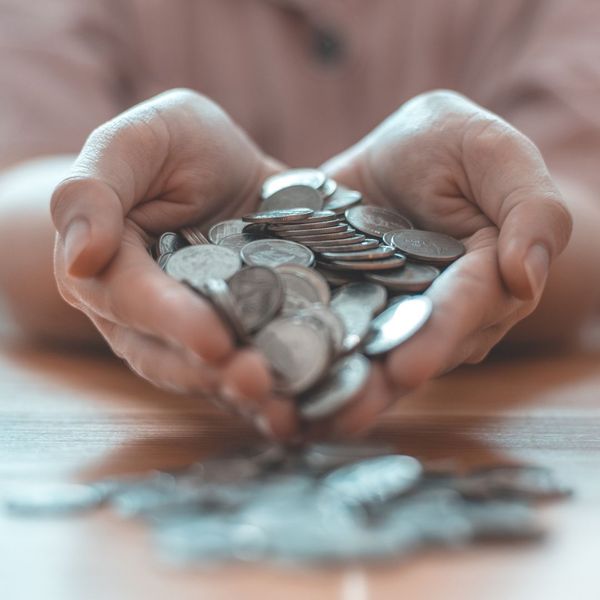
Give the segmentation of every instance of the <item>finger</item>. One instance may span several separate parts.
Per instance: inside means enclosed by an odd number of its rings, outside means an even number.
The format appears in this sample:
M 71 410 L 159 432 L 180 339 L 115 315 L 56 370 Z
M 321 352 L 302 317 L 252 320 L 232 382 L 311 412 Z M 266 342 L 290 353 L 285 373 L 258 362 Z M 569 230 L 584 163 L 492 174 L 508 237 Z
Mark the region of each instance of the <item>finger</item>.
M 267 438 L 280 442 L 291 442 L 295 440 L 300 432 L 300 426 L 299 421 L 294 403 L 291 399 L 278 396 L 272 396 L 261 406 L 261 412 L 254 418 L 254 424 L 258 431 Z
M 558 190 L 552 181 L 539 152 L 530 140 L 499 119 L 481 119 L 481 123 L 471 126 L 464 137 L 463 150 L 463 163 L 474 197 L 486 215 L 500 227 L 499 246 L 499 261 L 503 279 L 510 290 L 516 297 L 524 299 L 539 298 L 543 289 L 551 262 L 565 248 L 571 234 L 572 219 L 562 200 Z
M 134 372 L 159 388 L 178 393 L 195 393 L 205 395 L 212 395 L 218 386 L 219 374 L 217 370 L 212 368 L 195 355 L 184 349 L 170 346 L 150 336 L 145 335 L 96 316 L 94 323 L 109 343 L 116 355 L 123 359 Z
M 90 318 L 101 317 L 109 321 L 188 349 L 209 362 L 221 361 L 232 352 L 233 346 L 231 334 L 207 301 L 164 273 L 149 256 L 138 234 L 130 229 L 125 234 L 118 253 L 108 267 L 97 277 L 86 279 L 76 279 L 64 273 L 65 267 L 59 247 L 56 261 L 58 278 L 68 289 L 65 299 L 84 311 Z

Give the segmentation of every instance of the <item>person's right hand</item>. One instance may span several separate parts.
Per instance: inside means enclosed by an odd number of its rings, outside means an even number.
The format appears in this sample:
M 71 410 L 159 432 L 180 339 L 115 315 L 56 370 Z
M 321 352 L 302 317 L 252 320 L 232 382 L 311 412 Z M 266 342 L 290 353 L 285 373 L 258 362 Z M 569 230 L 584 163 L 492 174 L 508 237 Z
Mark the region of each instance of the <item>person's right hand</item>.
M 114 352 L 126 361 L 135 372 L 161 388 L 183 392 L 198 392 L 227 399 L 245 416 L 252 415 L 259 428 L 269 430 L 277 437 L 287 437 L 294 421 L 292 405 L 270 397 L 272 379 L 264 359 L 254 349 L 235 350 L 231 336 L 209 303 L 161 271 L 146 250 L 155 235 L 190 224 L 214 222 L 253 210 L 257 206 L 261 181 L 282 167 L 261 152 L 215 103 L 188 90 L 173 90 L 138 105 L 98 128 L 88 139 L 69 176 L 57 188 L 51 201 L 51 212 L 58 234 L 55 250 L 55 271 L 59 289 L 65 301 L 83 311 L 100 331 Z

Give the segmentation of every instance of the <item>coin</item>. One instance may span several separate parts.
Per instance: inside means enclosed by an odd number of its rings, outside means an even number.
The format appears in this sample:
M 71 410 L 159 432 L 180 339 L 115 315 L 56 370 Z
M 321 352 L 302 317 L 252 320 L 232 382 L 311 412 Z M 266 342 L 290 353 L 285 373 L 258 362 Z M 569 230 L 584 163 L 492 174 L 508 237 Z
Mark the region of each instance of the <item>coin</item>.
M 423 327 L 431 315 L 432 309 L 432 301 L 426 296 L 415 296 L 411 297 L 405 297 L 394 303 L 372 320 L 372 333 L 365 344 L 364 351 L 369 356 L 376 356 L 390 351 L 409 339 Z
M 332 228 L 325 233 L 315 234 L 312 232 L 292 235 L 286 234 L 285 238 L 293 239 L 305 244 L 312 243 L 317 244 L 320 242 L 327 242 L 331 240 L 336 240 L 357 239 L 357 234 L 355 230 L 344 225 L 340 230 Z
M 309 224 L 308 227 L 289 229 L 272 229 L 271 231 L 282 237 L 290 238 L 295 236 L 302 237 L 308 237 L 322 235 L 329 235 L 334 233 L 345 232 L 349 230 L 347 224 L 339 222 L 332 222 L 324 223 L 319 223 Z
M 402 455 L 390 455 L 367 459 L 353 464 L 341 467 L 328 475 L 323 482 L 327 488 L 343 497 L 346 502 L 360 504 L 381 504 L 407 493 L 417 485 L 422 475 L 423 469 L 421 464 L 414 457 Z
M 417 260 L 442 265 L 448 264 L 458 259 L 467 251 L 462 243 L 449 235 L 429 231 L 417 230 L 406 230 L 397 232 L 392 237 L 392 244 L 408 257 Z
M 279 274 L 270 268 L 255 266 L 257 267 L 246 267 L 237 272 L 229 281 L 229 288 L 239 308 L 239 315 L 246 332 L 255 332 L 264 326 L 274 318 L 282 307 L 284 296 L 283 282 Z
M 269 225 L 264 223 L 248 223 L 243 227 L 242 233 L 247 233 L 259 237 L 265 237 L 269 235 Z
M 301 221 L 310 216 L 315 212 L 311 209 L 307 208 L 291 208 L 289 209 L 284 209 L 253 213 L 246 214 L 242 218 L 244 222 L 259 223 L 277 223 Z
M 297 317 L 303 319 L 311 319 L 316 322 L 318 326 L 326 330 L 331 342 L 333 353 L 336 356 L 341 354 L 344 350 L 344 342 L 346 335 L 344 324 L 341 318 L 335 313 L 331 311 L 329 307 L 321 304 L 313 304 L 296 312 Z
M 360 231 L 373 236 L 380 238 L 387 232 L 405 229 L 412 229 L 412 225 L 409 220 L 404 217 L 397 211 L 386 208 L 374 206 L 356 206 L 346 210 L 345 215 L 349 224 Z
M 267 239 L 263 239 L 250 242 L 242 248 L 240 253 L 243 260 L 248 266 L 263 266 L 273 268 L 285 264 L 295 264 L 308 267 L 312 265 L 314 261 L 314 256 L 311 250 L 305 246 L 289 240 Z
M 312 187 L 306 185 L 298 184 L 282 188 L 273 193 L 263 200 L 260 209 L 262 211 L 284 210 L 294 208 L 309 208 L 315 211 L 321 210 L 323 205 L 323 198 L 321 194 Z
M 222 238 L 218 244 L 220 246 L 228 248 L 239 254 L 242 248 L 249 243 L 255 241 L 259 240 L 264 239 L 264 236 L 256 235 L 248 233 L 238 233 L 240 234 L 235 234 Z
M 166 266 L 173 253 L 164 253 L 166 254 L 161 254 L 158 258 L 157 263 L 160 268 L 164 271 L 166 271 Z
M 325 182 L 319 191 L 323 199 L 328 199 L 334 194 L 337 189 L 338 185 L 335 180 L 331 178 L 327 178 Z
M 208 279 L 204 283 L 201 291 L 211 302 L 224 321 L 230 328 L 237 340 L 244 341 L 246 337 L 247 331 L 244 326 L 239 307 L 235 302 L 235 298 L 231 293 L 226 282 L 220 279 Z
M 329 252 L 321 253 L 321 258 L 333 261 L 352 261 L 377 260 L 393 256 L 396 251 L 395 247 L 380 245 L 370 250 L 351 252 Z
M 345 305 L 349 305 L 360 306 L 367 312 L 372 315 L 376 315 L 386 306 L 387 294 L 385 287 L 376 283 L 366 282 L 354 282 L 343 286 L 337 290 L 331 301 L 332 307 L 335 308 Z
M 353 261 L 343 261 L 335 260 L 330 263 L 332 268 L 341 268 L 347 270 L 372 271 L 377 271 L 395 269 L 402 267 L 406 263 L 406 259 L 403 255 L 396 254 L 394 256 L 377 260 Z
M 335 305 L 331 305 L 331 310 L 339 317 L 343 324 L 344 328 L 344 337 L 341 344 L 340 354 L 347 354 L 355 350 L 362 344 L 369 334 L 371 325 L 372 313 L 359 304 L 347 302 L 349 303 L 339 303 Z
M 188 243 L 192 245 L 196 245 L 209 244 L 209 240 L 204 236 L 199 227 L 192 226 L 181 228 L 179 233 L 183 236 Z
M 165 232 L 159 237 L 158 242 L 158 254 L 161 255 L 165 254 L 172 253 L 188 245 L 187 244 L 186 240 L 181 236 L 176 233 L 172 232 Z
M 320 248 L 330 248 L 334 247 L 339 248 L 345 248 L 352 245 L 359 244 L 365 241 L 365 236 L 361 234 L 353 234 L 352 237 L 348 237 L 340 239 L 325 239 L 316 241 L 306 242 L 306 246 L 312 247 L 314 246 Z
M 440 275 L 440 271 L 436 267 L 407 262 L 403 268 L 382 273 L 367 273 L 366 276 L 369 280 L 383 285 L 388 289 L 399 292 L 419 292 L 427 289 L 436 278 Z
M 298 169 L 292 169 L 275 174 L 267 178 L 262 185 L 261 196 L 265 200 L 278 191 L 284 188 L 296 185 L 305 185 L 317 190 L 321 189 L 326 183 L 327 178 L 325 174 L 319 170 L 307 168 L 302 168 Z
M 261 330 L 255 337 L 255 344 L 271 365 L 277 378 L 276 389 L 282 394 L 295 395 L 301 393 L 316 383 L 327 369 L 331 353 L 330 342 L 326 332 L 320 329 L 310 320 L 303 320 L 293 317 L 282 317 L 274 320 Z
M 314 303 L 329 304 L 330 296 L 330 292 L 327 283 L 321 275 L 313 269 L 309 269 L 298 265 L 285 264 L 279 266 L 275 269 L 277 273 L 281 278 L 284 290 L 284 296 L 283 309 L 284 313 L 294 312 L 307 307 Z
M 206 281 L 210 279 L 218 279 L 227 280 L 241 268 L 241 261 L 239 255 L 228 248 L 208 244 L 191 246 L 181 249 L 174 253 L 169 260 L 166 267 L 166 272 L 179 281 L 187 281 L 196 288 L 201 289 Z
M 355 398 L 365 386 L 370 370 L 370 362 L 363 356 L 359 354 L 354 354 L 336 362 L 329 372 L 326 379 L 300 397 L 299 402 L 299 411 L 302 418 L 309 421 L 322 419 L 330 416 L 345 406 Z
M 104 498 L 100 490 L 91 485 L 67 483 L 37 483 L 9 487 L 3 491 L 4 508 L 13 513 L 34 516 L 40 516 L 58 514 L 67 514 L 84 511 L 99 506 Z
M 324 205 L 324 209 L 332 211 L 337 214 L 343 214 L 347 209 L 359 204 L 362 200 L 362 196 L 360 192 L 346 188 L 339 185 L 338 186 L 334 194 L 327 199 Z
M 241 233 L 246 225 L 241 219 L 232 219 L 220 222 L 214 225 L 209 229 L 208 236 L 211 243 L 218 244 L 224 238 L 231 235 Z
M 331 252 L 358 252 L 373 249 L 379 246 L 379 241 L 374 239 L 364 239 L 362 242 L 354 241 L 350 244 L 344 244 L 324 246 L 315 244 L 310 247 L 317 253 Z
M 360 275 L 356 272 L 346 271 L 341 270 L 337 271 L 327 268 L 324 263 L 316 262 L 316 269 L 327 281 L 332 287 L 340 286 L 360 279 Z

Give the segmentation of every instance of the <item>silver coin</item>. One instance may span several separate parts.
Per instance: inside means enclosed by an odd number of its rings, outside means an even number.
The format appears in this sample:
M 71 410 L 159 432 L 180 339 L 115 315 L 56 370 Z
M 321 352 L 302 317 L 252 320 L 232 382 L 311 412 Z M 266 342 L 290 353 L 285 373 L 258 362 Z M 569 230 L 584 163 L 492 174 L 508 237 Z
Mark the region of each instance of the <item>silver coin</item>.
M 172 253 L 188 245 L 186 241 L 183 237 L 176 233 L 172 232 L 165 232 L 159 237 L 157 245 L 158 245 L 158 251 L 159 255 L 167 254 Z
M 378 260 L 352 261 L 330 261 L 331 268 L 335 268 L 354 271 L 380 271 L 396 269 L 403 267 L 406 262 L 406 258 L 402 255 L 396 254 L 396 255 Z
M 456 260 L 465 254 L 466 250 L 465 246 L 458 240 L 448 235 L 429 231 L 416 230 L 412 229 L 394 233 L 391 238 L 393 245 L 409 258 L 438 265 L 446 265 Z
M 209 240 L 203 234 L 199 227 L 193 226 L 181 228 L 179 232 L 188 243 L 192 245 L 198 245 L 209 244 Z
M 314 304 L 296 312 L 296 317 L 303 319 L 312 319 L 320 327 L 324 328 L 328 333 L 331 343 L 334 357 L 342 354 L 344 350 L 344 342 L 346 333 L 343 321 L 337 314 L 331 311 L 328 307 L 321 304 Z
M 284 288 L 282 279 L 277 272 L 268 268 L 267 267 L 247 267 L 237 272 L 229 281 L 229 287 L 239 309 L 240 318 L 246 332 L 255 332 L 264 326 L 274 318 L 280 310 L 283 304 L 284 294 Z
M 308 389 L 320 379 L 328 367 L 331 354 L 330 340 L 326 332 L 318 328 L 313 321 L 290 317 L 277 319 L 271 322 L 256 335 L 255 344 L 269 362 L 276 377 L 276 390 L 287 395 L 296 395 Z
M 315 225 L 318 223 L 341 222 L 342 218 L 340 215 L 336 215 L 333 211 L 323 210 L 315 211 L 313 214 L 302 221 L 297 221 L 293 223 L 286 224 L 284 223 L 277 223 L 269 226 L 272 230 L 300 227 L 307 227 L 310 225 Z
M 241 260 L 239 255 L 228 248 L 207 244 L 186 247 L 174 253 L 167 263 L 166 272 L 179 281 L 187 281 L 196 288 L 201 289 L 206 281 L 210 279 L 221 279 L 226 281 L 241 268 Z
M 371 325 L 372 313 L 359 303 L 339 303 L 335 306 L 331 305 L 331 309 L 341 320 L 344 326 L 345 331 L 340 354 L 347 354 L 354 351 L 362 344 L 369 334 Z
M 393 256 L 396 250 L 393 246 L 380 245 L 373 249 L 355 252 L 331 252 L 321 253 L 321 258 L 332 261 L 358 261 L 379 260 Z
M 338 228 L 333 228 L 325 233 L 317 234 L 310 233 L 304 234 L 285 235 L 286 239 L 292 239 L 301 243 L 310 244 L 318 244 L 321 242 L 327 243 L 333 240 L 352 240 L 356 241 L 357 237 L 357 233 L 355 230 L 344 225 L 339 231 Z
M 261 212 L 264 211 L 283 210 L 295 208 L 309 208 L 315 211 L 321 211 L 323 204 L 323 198 L 320 193 L 312 187 L 306 185 L 298 184 L 285 187 L 273 193 L 264 199 L 260 207 Z
M 302 418 L 309 421 L 322 419 L 330 416 L 351 402 L 365 386 L 370 370 L 370 362 L 363 356 L 359 354 L 354 354 L 339 361 L 333 365 L 325 380 L 301 396 L 299 400 L 299 412 Z
M 346 188 L 338 184 L 336 191 L 326 201 L 323 209 L 332 211 L 337 214 L 344 214 L 347 209 L 357 205 L 362 201 L 362 195 L 360 192 Z
M 341 239 L 325 239 L 306 242 L 306 246 L 325 249 L 329 248 L 345 248 L 352 245 L 360 244 L 365 241 L 365 236 L 361 234 L 354 234 L 350 237 L 346 237 Z
M 387 232 L 405 229 L 412 229 L 412 225 L 408 219 L 401 215 L 398 211 L 387 208 L 368 205 L 363 206 L 356 206 L 346 210 L 345 217 L 349 224 L 358 230 L 370 235 L 380 238 Z
M 218 244 L 224 238 L 231 235 L 242 233 L 244 228 L 247 225 L 240 219 L 232 219 L 217 223 L 210 228 L 208 234 L 209 241 L 214 244 Z
M 369 356 L 376 356 L 390 351 L 409 339 L 423 327 L 431 315 L 432 309 L 432 301 L 426 296 L 402 297 L 372 320 L 372 333 L 365 344 L 364 351 Z
M 346 502 L 354 504 L 381 504 L 407 493 L 417 485 L 422 475 L 423 469 L 420 463 L 414 457 L 401 455 L 392 455 L 367 459 L 357 463 L 339 468 L 328 475 L 324 480 L 324 486 L 343 497 Z
M 390 290 L 401 292 L 418 292 L 426 290 L 441 273 L 436 267 L 407 262 L 401 269 L 378 273 L 368 273 L 365 275 L 369 280 L 383 285 Z
M 284 291 L 284 300 L 282 310 L 284 314 L 294 313 L 313 304 L 318 303 L 326 305 L 329 304 L 330 296 L 329 286 L 326 281 L 316 270 L 296 265 L 287 264 L 276 267 L 276 271 L 282 280 Z
M 349 231 L 350 229 L 345 223 L 332 221 L 324 224 L 322 223 L 317 223 L 309 224 L 308 227 L 288 229 L 272 229 L 271 232 L 285 238 L 300 237 L 307 237 L 323 235 L 330 235 L 336 233 Z
M 222 238 L 218 244 L 220 246 L 228 248 L 239 254 L 242 248 L 249 243 L 257 240 L 264 239 L 264 236 L 247 233 L 243 233 L 235 234 Z
M 331 301 L 332 307 L 336 308 L 347 305 L 358 306 L 362 307 L 364 311 L 372 315 L 376 315 L 386 306 L 387 298 L 387 292 L 384 286 L 375 283 L 367 282 L 355 282 L 343 286 L 336 291 Z
M 308 208 L 291 208 L 289 209 L 283 209 L 260 212 L 250 213 L 243 216 L 242 218 L 244 222 L 265 224 L 280 223 L 290 223 L 296 221 L 301 221 L 312 215 L 314 211 Z
M 164 271 L 166 271 L 166 267 L 169 260 L 173 254 L 174 253 L 164 253 L 166 254 L 162 254 L 158 257 L 157 262 L 158 266 Z
M 307 168 L 301 168 L 297 169 L 292 169 L 275 174 L 267 178 L 262 185 L 261 194 L 264 201 L 275 193 L 284 188 L 297 185 L 305 185 L 317 190 L 321 189 L 325 186 L 327 178 L 325 174 L 319 170 Z
M 323 199 L 326 200 L 332 196 L 336 192 L 338 185 L 336 181 L 331 178 L 327 178 L 325 182 L 319 191 Z
M 394 446 L 383 444 L 367 443 L 363 441 L 358 443 L 313 443 L 304 448 L 302 455 L 302 462 L 308 465 L 310 469 L 320 471 L 324 470 L 327 471 L 368 458 L 387 455 L 394 453 Z
M 244 326 L 239 308 L 234 297 L 231 293 L 226 282 L 220 279 L 209 279 L 204 282 L 202 290 L 203 294 L 209 299 L 221 317 L 229 327 L 237 340 L 244 341 L 246 337 L 247 331 Z
M 311 250 L 305 246 L 289 240 L 267 239 L 253 241 L 243 247 L 240 253 L 243 260 L 248 266 L 262 266 L 274 268 L 280 265 L 289 264 L 295 264 L 308 267 L 312 265 L 314 261 L 314 256 Z
M 314 244 L 311 248 L 316 252 L 322 253 L 327 252 L 359 252 L 373 249 L 379 247 L 379 241 L 374 239 L 365 239 L 361 242 L 353 240 L 351 244 L 341 244 L 333 246 L 326 246 Z
M 91 485 L 64 483 L 36 483 L 9 487 L 3 491 L 3 500 L 5 508 L 11 512 L 31 516 L 41 516 L 55 514 L 69 514 L 95 508 L 105 499 L 100 490 Z

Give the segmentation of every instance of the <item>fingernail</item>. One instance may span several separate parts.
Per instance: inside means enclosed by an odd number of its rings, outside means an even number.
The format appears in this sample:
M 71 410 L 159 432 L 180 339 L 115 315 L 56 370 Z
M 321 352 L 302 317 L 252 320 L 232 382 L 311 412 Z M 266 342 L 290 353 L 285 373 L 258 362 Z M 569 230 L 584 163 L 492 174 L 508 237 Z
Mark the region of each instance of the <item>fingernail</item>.
M 272 429 L 270 425 L 269 421 L 265 415 L 259 414 L 254 417 L 254 424 L 258 431 L 266 437 L 268 438 L 272 438 L 274 437 Z
M 532 293 L 532 297 L 536 298 L 541 294 L 547 278 L 550 264 L 550 259 L 549 254 L 546 248 L 540 244 L 536 244 L 527 253 L 524 264 Z
M 88 244 L 90 239 L 90 225 L 88 221 L 81 217 L 77 217 L 68 224 L 63 237 L 64 241 L 65 257 L 67 268 L 70 269 Z

